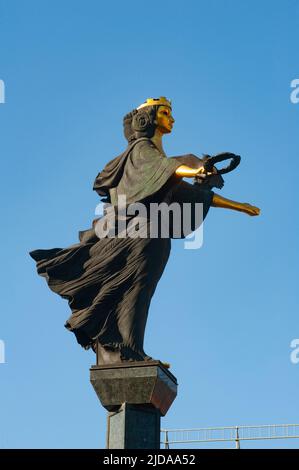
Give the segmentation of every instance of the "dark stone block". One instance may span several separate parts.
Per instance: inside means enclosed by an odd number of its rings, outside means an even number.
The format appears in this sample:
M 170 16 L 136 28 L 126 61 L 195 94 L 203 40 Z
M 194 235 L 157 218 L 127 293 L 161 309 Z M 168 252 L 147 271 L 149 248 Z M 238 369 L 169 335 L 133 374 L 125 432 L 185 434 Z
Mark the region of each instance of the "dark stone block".
M 177 394 L 177 379 L 164 367 L 160 361 L 139 361 L 141 362 L 122 363 L 104 366 L 93 366 L 90 371 L 90 379 L 93 386 L 102 405 L 109 411 L 116 411 L 125 403 L 135 405 L 149 405 L 158 410 L 163 417 L 166 414 Z
M 108 413 L 107 444 L 108 449 L 160 449 L 160 412 L 152 406 L 132 405 L 124 403 L 119 410 L 113 413 Z

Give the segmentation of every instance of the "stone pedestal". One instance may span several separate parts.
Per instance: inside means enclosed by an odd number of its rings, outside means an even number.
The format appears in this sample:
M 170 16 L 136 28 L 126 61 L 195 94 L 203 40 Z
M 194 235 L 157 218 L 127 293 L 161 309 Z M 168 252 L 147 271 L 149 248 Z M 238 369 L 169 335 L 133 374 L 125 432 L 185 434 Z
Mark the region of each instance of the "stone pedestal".
M 160 411 L 151 406 L 147 407 L 140 405 L 133 405 L 124 403 L 118 411 L 108 413 L 107 426 L 107 449 L 160 449 Z
M 107 449 L 158 449 L 160 445 L 160 417 L 166 414 L 177 394 L 177 379 L 158 361 L 141 361 L 137 362 L 117 363 L 104 366 L 93 366 L 90 371 L 90 379 L 93 386 L 101 403 L 108 410 Z

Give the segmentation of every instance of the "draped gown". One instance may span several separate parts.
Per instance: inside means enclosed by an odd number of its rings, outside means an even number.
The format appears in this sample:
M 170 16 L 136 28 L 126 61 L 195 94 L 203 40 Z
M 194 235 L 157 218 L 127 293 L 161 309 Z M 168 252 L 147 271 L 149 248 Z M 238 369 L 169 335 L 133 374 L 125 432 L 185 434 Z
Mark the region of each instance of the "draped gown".
M 66 328 L 74 333 L 79 344 L 87 349 L 94 346 L 97 341 L 106 351 L 118 351 L 122 360 L 145 360 L 149 358 L 143 350 L 144 335 L 151 299 L 168 260 L 171 247 L 171 235 L 165 238 L 97 237 L 94 226 L 90 229 L 79 232 L 79 242 L 67 248 L 39 249 L 29 253 L 36 262 L 38 274 L 45 278 L 50 289 L 68 301 L 72 313 L 65 324 Z M 149 138 L 140 138 L 129 145 L 125 152 L 108 163 L 95 179 L 94 190 L 115 208 L 118 195 L 125 195 L 127 204 L 142 202 L 147 207 L 152 202 L 181 203 L 188 202 L 195 208 L 195 203 L 203 203 L 203 220 L 210 207 L 214 193 L 209 189 L 202 189 L 199 185 L 187 183 L 175 173 L 176 169 L 183 164 L 193 167 L 200 167 L 201 159 L 191 155 L 167 158 Z

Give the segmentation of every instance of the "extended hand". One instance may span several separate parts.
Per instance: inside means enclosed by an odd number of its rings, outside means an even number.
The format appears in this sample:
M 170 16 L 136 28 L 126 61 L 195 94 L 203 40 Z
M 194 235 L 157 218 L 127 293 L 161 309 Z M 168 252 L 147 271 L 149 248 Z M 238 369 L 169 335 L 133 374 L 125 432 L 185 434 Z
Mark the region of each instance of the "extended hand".
M 213 167 L 212 171 L 206 171 L 203 165 L 202 167 L 198 168 L 196 175 L 196 176 L 200 176 L 204 178 L 204 177 L 209 176 L 215 174 L 217 174 L 217 170 L 216 167 Z
M 244 203 L 240 204 L 240 210 L 245 213 L 251 216 L 256 216 L 260 214 L 260 210 L 259 208 L 248 203 Z

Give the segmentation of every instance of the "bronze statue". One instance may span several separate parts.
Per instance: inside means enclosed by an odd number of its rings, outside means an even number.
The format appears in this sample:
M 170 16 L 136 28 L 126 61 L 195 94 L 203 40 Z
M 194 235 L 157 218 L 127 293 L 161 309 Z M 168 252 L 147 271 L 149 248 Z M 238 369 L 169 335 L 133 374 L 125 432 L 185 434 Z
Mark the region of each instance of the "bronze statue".
M 76 335 L 78 343 L 87 349 L 91 347 L 98 350 L 99 363 L 106 364 L 122 361 L 143 361 L 152 359 L 143 350 L 144 335 L 150 302 L 168 259 L 170 252 L 172 235 L 165 237 L 98 237 L 96 231 L 97 219 L 91 229 L 79 233 L 80 242 L 65 249 L 59 248 L 32 251 L 30 254 L 37 263 L 37 273 L 45 278 L 51 290 L 68 300 L 72 313 L 65 326 Z M 163 150 L 162 139 L 165 134 L 171 133 L 174 122 L 171 102 L 164 97 L 157 99 L 149 98 L 140 106 L 124 117 L 124 133 L 128 143 L 127 149 L 119 156 L 109 162 L 96 178 L 93 189 L 102 197 L 102 201 L 109 203 L 116 209 L 116 225 L 118 221 L 117 203 L 119 195 L 125 195 L 127 204 L 142 202 L 147 208 L 152 202 L 180 203 L 203 204 L 203 220 L 206 216 L 210 206 L 233 209 L 255 217 L 260 211 L 257 207 L 224 198 L 212 191 L 213 186 L 219 187 L 223 186 L 223 180 L 213 161 L 209 161 L 209 157 L 199 158 L 191 154 L 168 158 Z M 217 159 L 234 158 L 237 165 L 239 157 L 232 154 L 221 154 Z M 195 178 L 194 185 L 184 181 L 184 177 Z M 126 223 L 134 221 L 135 214 L 127 217 Z M 150 224 L 149 218 L 144 225 Z

